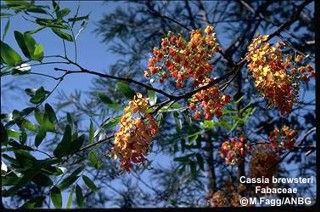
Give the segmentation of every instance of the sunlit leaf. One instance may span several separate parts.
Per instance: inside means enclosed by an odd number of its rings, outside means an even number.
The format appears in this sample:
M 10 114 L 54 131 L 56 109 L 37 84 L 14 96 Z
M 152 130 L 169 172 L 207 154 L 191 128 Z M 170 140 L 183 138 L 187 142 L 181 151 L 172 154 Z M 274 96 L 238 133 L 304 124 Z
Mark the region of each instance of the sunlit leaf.
M 32 57 L 33 60 L 41 62 L 43 60 L 44 54 L 43 46 L 40 44 L 36 44 L 35 47 Z
M 30 102 L 34 104 L 38 104 L 45 100 L 46 97 L 49 92 L 47 91 L 41 86 L 39 89 L 37 89 L 34 95 L 30 100 Z
M 94 151 L 91 151 L 89 154 L 89 161 L 88 165 L 97 168 L 95 169 L 99 169 L 102 165 L 100 161 L 99 160 L 98 153 Z
M 70 193 L 69 195 L 67 204 L 67 208 L 71 208 L 71 206 L 73 199 L 73 195 L 75 191 L 75 188 L 73 188 Z
M 73 36 L 60 30 L 55 28 L 51 28 L 53 32 L 61 38 L 68 41 L 73 42 L 74 40 L 74 38 L 72 37 Z
M 27 129 L 31 131 L 36 131 L 36 127 L 33 123 L 26 119 L 24 119 L 22 123 L 22 127 Z
M 60 10 L 59 10 L 56 12 L 58 20 L 59 19 L 61 19 L 69 14 L 71 11 L 69 8 L 64 8 Z
M 10 20 L 8 17 L 8 19 L 3 32 L 2 39 L 3 41 L 5 38 L 7 33 L 10 26 Z M 1 16 L 2 18 L 2 15 Z
M 89 17 L 89 15 L 84 16 L 76 17 L 72 18 L 68 18 L 68 21 L 73 22 L 84 20 L 87 20 Z
M 0 40 L 1 47 L 0 45 L 1 51 L 1 57 L 4 62 L 10 66 L 16 66 L 22 63 L 22 59 L 19 54 L 8 45 L 5 43 L 1 41 Z
M 34 112 L 34 115 L 36 119 L 40 126 L 43 122 L 44 113 L 43 113 L 39 110 L 41 109 L 36 108 Z
M 25 42 L 24 35 L 18 31 L 14 31 L 14 33 L 15 39 L 23 53 L 27 58 L 31 58 L 31 56 L 29 52 L 28 48 Z
M 151 106 L 155 105 L 157 101 L 157 93 L 156 92 L 152 90 L 148 90 L 148 94 L 149 102 Z

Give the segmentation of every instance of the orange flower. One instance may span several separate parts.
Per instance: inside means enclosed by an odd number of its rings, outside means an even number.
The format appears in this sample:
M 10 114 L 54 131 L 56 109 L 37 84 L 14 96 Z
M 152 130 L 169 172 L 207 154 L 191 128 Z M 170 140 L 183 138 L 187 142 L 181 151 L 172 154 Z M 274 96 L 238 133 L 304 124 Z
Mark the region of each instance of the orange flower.
M 134 96 L 134 99 L 129 102 L 129 106 L 125 107 L 125 112 L 121 119 L 119 124 L 120 126 L 119 130 L 115 134 L 115 139 L 114 143 L 113 154 L 114 158 L 120 158 L 120 168 L 126 171 L 130 171 L 134 163 L 140 163 L 144 161 L 145 157 L 148 153 L 152 140 L 158 129 L 157 124 L 153 116 L 147 113 L 148 102 L 146 99 L 142 98 L 142 94 L 138 93 Z
M 248 64 L 248 69 L 252 74 L 255 81 L 255 85 L 258 89 L 263 97 L 265 97 L 271 105 L 277 107 L 281 115 L 282 114 L 287 114 L 291 113 L 294 102 L 296 102 L 299 89 L 297 81 L 299 79 L 307 82 L 314 74 L 310 65 L 305 67 L 296 67 L 290 68 L 294 65 L 297 66 L 296 62 L 301 62 L 303 56 L 298 56 L 293 60 L 291 55 L 282 55 L 282 44 L 278 42 L 273 48 L 267 41 L 269 35 L 260 35 L 252 41 L 248 48 L 248 53 L 246 57 Z M 304 73 L 306 69 L 310 70 L 310 74 L 306 75 L 301 74 L 296 71 L 297 70 L 302 73 Z
M 215 52 L 219 50 L 216 40 L 215 33 L 213 33 L 214 29 L 212 26 L 207 26 L 205 30 L 192 30 L 190 33 L 190 40 L 186 41 L 181 35 L 177 35 L 169 31 L 167 37 L 162 39 L 161 48 L 155 47 L 153 50 L 153 55 L 148 62 L 148 68 L 145 72 L 145 76 L 149 77 L 150 76 L 155 75 L 159 77 L 159 81 L 162 82 L 166 79 L 161 76 L 168 75 L 176 79 L 176 88 L 184 88 L 184 82 L 189 79 L 193 79 L 195 85 L 203 82 L 203 79 L 208 78 L 210 73 L 212 70 L 212 65 L 208 62 L 214 55 Z
M 225 161 L 228 165 L 231 164 L 229 165 L 241 164 L 243 161 L 246 154 L 250 149 L 250 147 L 248 143 L 245 143 L 246 138 L 244 137 L 246 136 L 242 135 L 238 138 L 232 138 L 229 140 L 222 143 L 220 150 L 220 155 Z

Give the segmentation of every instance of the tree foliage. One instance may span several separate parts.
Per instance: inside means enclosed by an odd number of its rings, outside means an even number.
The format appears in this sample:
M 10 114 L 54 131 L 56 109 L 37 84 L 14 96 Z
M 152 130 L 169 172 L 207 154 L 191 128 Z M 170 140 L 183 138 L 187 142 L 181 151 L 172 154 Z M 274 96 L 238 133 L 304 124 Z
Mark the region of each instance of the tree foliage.
M 35 89 L 26 87 L 23 83 L 17 85 L 28 99 L 23 109 L 10 108 L 10 112 L 1 113 L 1 149 L 2 203 L 9 208 L 22 208 L 167 207 L 207 207 L 240 206 L 240 197 L 264 196 L 254 190 L 255 186 L 270 187 L 296 187 L 299 191 L 294 194 L 276 194 L 277 198 L 285 197 L 308 196 L 315 202 L 315 179 L 312 184 L 268 184 L 242 183 L 238 180 L 243 176 L 250 178 L 294 177 L 315 178 L 315 138 L 314 31 L 313 1 L 227 1 L 217 2 L 195 1 L 129 1 L 107 14 L 97 22 L 96 32 L 119 59 L 106 72 L 96 71 L 94 67 L 84 67 L 77 57 L 83 50 L 77 48 L 77 40 L 89 21 L 89 14 L 81 14 L 80 6 L 76 9 L 64 7 L 57 1 L 41 3 L 36 1 L 5 1 L 1 5 L 1 23 L 6 23 L 1 34 L 1 80 L 15 77 L 19 79 L 25 78 L 31 82 L 36 77 L 46 77 L 57 81 L 53 89 L 42 85 Z M 95 77 L 88 93 L 76 91 L 68 96 L 62 90 L 57 96 L 57 89 L 67 75 L 87 74 Z M 51 33 L 62 41 L 63 48 L 59 54 L 51 54 L 45 43 L 38 43 L 36 36 L 41 33 Z M 33 23 L 28 31 L 22 32 L 17 26 L 12 33 L 16 44 L 5 41 L 11 29 L 10 23 L 12 17 L 23 17 L 26 23 Z M 9 85 L 1 84 L 1 96 L 6 91 L 15 92 Z M 48 70 L 41 73 L 37 67 Z M 58 101 L 51 99 L 56 94 Z

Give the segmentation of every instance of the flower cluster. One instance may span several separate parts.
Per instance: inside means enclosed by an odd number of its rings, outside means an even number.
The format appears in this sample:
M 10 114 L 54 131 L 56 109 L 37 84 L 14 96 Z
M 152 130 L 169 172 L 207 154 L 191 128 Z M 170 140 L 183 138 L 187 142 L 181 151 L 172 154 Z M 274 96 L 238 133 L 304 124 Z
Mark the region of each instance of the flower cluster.
M 282 54 L 283 43 L 277 42 L 276 46 L 272 46 L 267 42 L 268 38 L 268 35 L 256 37 L 249 46 L 246 58 L 248 64 L 248 68 L 252 75 L 255 81 L 255 85 L 259 90 L 262 96 L 268 100 L 270 104 L 278 108 L 281 115 L 291 113 L 293 105 L 298 96 L 299 86 L 299 80 L 308 81 L 310 77 L 314 77 L 315 73 L 310 65 L 298 67 L 298 63 L 302 61 L 302 56 L 298 55 L 293 62 L 291 55 L 286 55 Z
M 210 120 L 214 114 L 218 119 L 222 114 L 221 110 L 223 106 L 230 102 L 231 97 L 228 95 L 221 95 L 219 88 L 215 85 L 212 86 L 198 92 L 191 97 L 189 107 L 190 110 L 195 110 L 194 117 L 196 120 L 200 118 L 202 113 L 204 114 L 205 118 L 205 119 Z M 200 86 L 205 86 L 205 84 L 201 84 Z M 209 80 L 208 83 L 210 82 Z
M 292 150 L 294 145 L 296 136 L 297 136 L 297 132 L 295 130 L 291 129 L 287 126 L 285 126 L 280 130 L 277 128 L 274 129 L 270 134 L 269 139 L 271 147 L 277 152 L 285 149 Z
M 114 147 L 113 152 L 114 158 L 120 158 L 120 165 L 123 170 L 128 171 L 133 167 L 133 163 L 140 163 L 144 161 L 150 147 L 153 136 L 155 135 L 158 129 L 157 124 L 153 116 L 147 112 L 148 105 L 148 101 L 142 97 L 142 94 L 138 93 L 134 97 L 134 99 L 130 101 L 128 106 L 125 108 L 125 112 L 120 121 L 120 128 L 115 135 Z
M 278 165 L 279 157 L 273 149 L 267 144 L 258 144 L 252 152 L 252 155 L 249 166 L 249 177 L 252 178 L 266 178 L 270 179 L 268 184 L 267 181 L 261 183 L 259 186 L 263 187 L 267 186 L 272 187 L 272 176 L 276 176 L 275 175 L 278 169 Z
M 193 84 L 195 88 L 210 76 L 209 75 L 213 68 L 209 61 L 219 49 L 216 39 L 213 26 L 208 26 L 204 31 L 200 30 L 192 30 L 190 34 L 190 40 L 186 41 L 181 35 L 176 35 L 170 31 L 167 37 L 163 38 L 161 44 L 161 48 L 155 47 L 153 50 L 153 55 L 148 62 L 148 70 L 145 71 L 145 76 L 148 77 L 152 75 L 158 75 L 160 83 L 164 82 L 169 76 L 175 79 L 177 88 L 182 88 L 185 81 L 189 79 L 193 79 Z
M 234 165 L 235 164 L 241 164 L 243 161 L 245 155 L 250 149 L 250 145 L 245 142 L 245 138 L 243 135 L 238 138 L 232 138 L 228 141 L 223 142 L 220 149 L 220 154 L 223 159 L 225 159 L 225 162 L 228 164 Z
M 160 83 L 163 83 L 166 79 L 171 78 L 175 80 L 177 88 L 182 88 L 186 85 L 185 81 L 189 80 L 193 83 L 193 87 L 196 89 L 209 84 L 208 88 L 200 90 L 191 97 L 189 106 L 190 110 L 194 110 L 194 119 L 200 119 L 203 113 L 205 119 L 210 120 L 214 115 L 218 118 L 222 115 L 221 110 L 224 105 L 230 102 L 230 96 L 221 94 L 219 87 L 214 83 L 214 79 L 210 78 L 210 74 L 213 68 L 209 60 L 214 57 L 215 52 L 219 51 L 218 42 L 217 44 L 213 26 L 207 26 L 205 30 L 192 30 L 190 33 L 190 40 L 186 41 L 181 35 L 176 35 L 170 31 L 167 36 L 168 37 L 163 38 L 161 44 L 161 48 L 155 47 L 153 50 L 153 55 L 148 62 L 148 68 L 145 72 L 145 77 L 154 76 L 158 76 Z

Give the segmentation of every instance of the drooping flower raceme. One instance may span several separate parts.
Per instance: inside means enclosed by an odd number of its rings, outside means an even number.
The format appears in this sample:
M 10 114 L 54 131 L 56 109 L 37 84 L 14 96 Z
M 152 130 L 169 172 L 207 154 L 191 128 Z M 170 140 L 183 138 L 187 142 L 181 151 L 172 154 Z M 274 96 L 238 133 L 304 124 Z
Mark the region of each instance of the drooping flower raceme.
M 248 53 L 246 57 L 248 64 L 248 68 L 252 75 L 255 81 L 255 85 L 258 89 L 263 97 L 265 97 L 271 105 L 277 107 L 281 115 L 291 113 L 294 102 L 297 100 L 299 88 L 299 80 L 306 81 L 315 76 L 313 69 L 310 65 L 298 67 L 298 63 L 302 61 L 302 56 L 298 55 L 293 61 L 291 54 L 283 55 L 282 50 L 283 44 L 279 42 L 274 46 L 271 46 L 268 42 L 268 35 L 260 35 L 252 41 L 248 48 Z
M 147 113 L 148 101 L 142 97 L 142 94 L 138 93 L 134 96 L 134 99 L 130 101 L 128 106 L 125 109 L 125 111 L 120 121 L 120 127 L 115 136 L 114 146 L 113 153 L 114 158 L 120 158 L 120 168 L 126 171 L 130 171 L 134 163 L 139 163 L 143 162 L 146 158 L 145 157 L 148 153 L 153 137 L 156 133 L 158 129 L 156 120 L 154 118 L 151 114 Z

